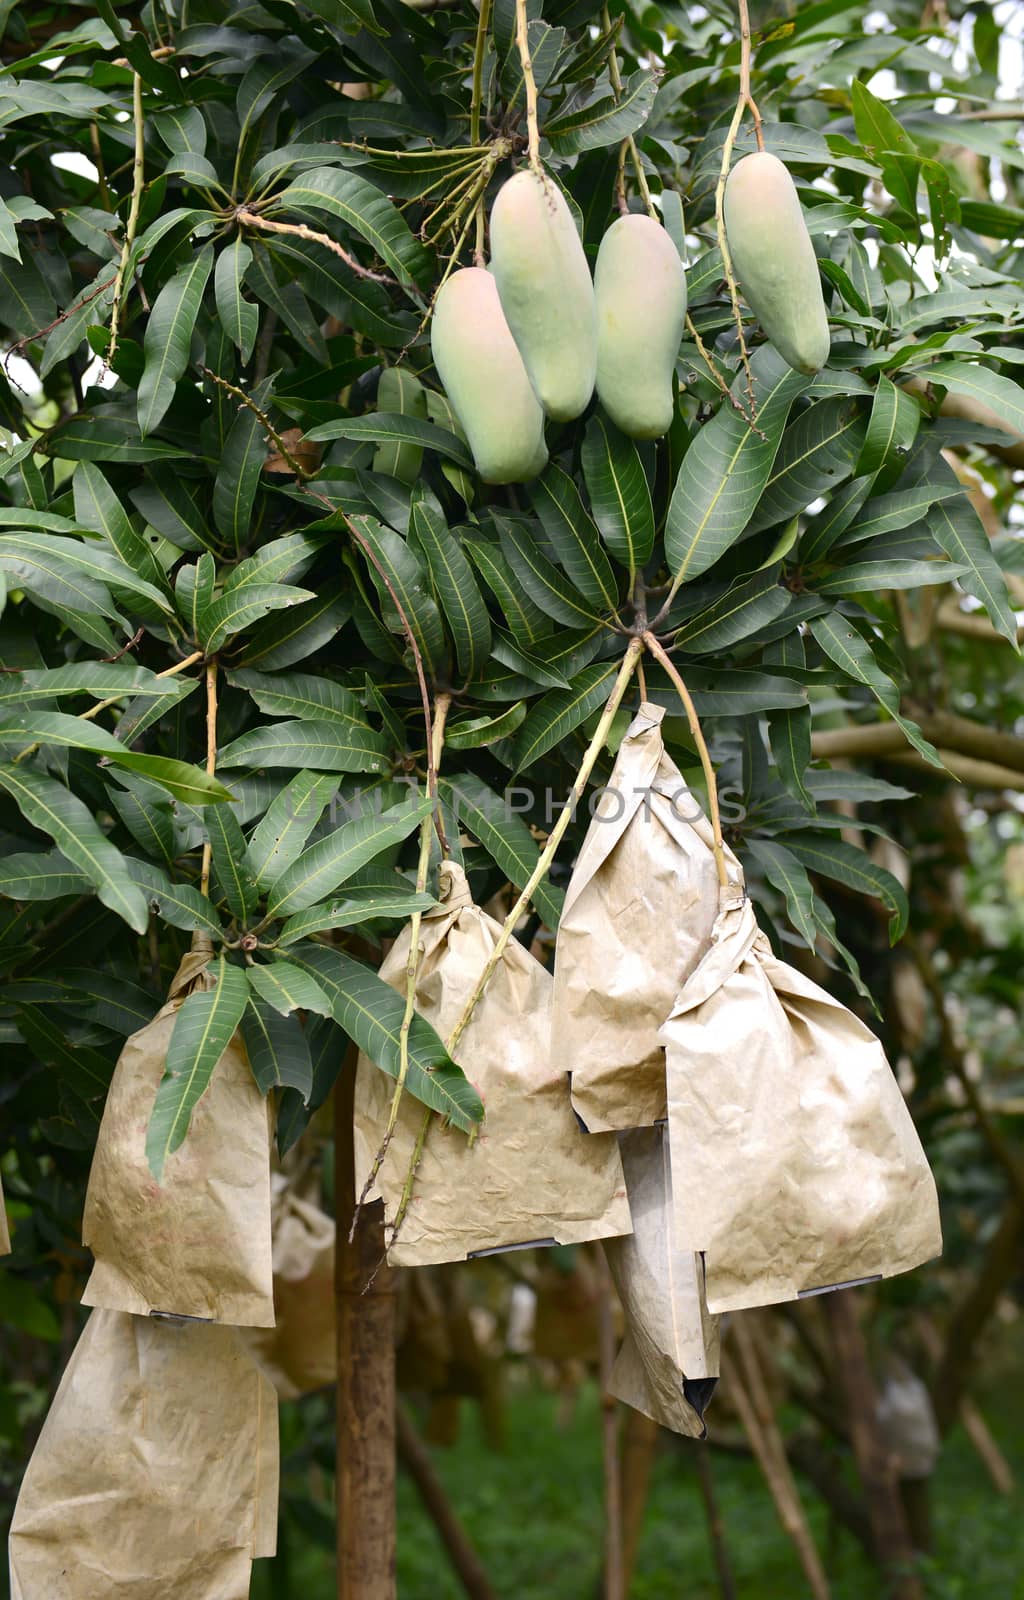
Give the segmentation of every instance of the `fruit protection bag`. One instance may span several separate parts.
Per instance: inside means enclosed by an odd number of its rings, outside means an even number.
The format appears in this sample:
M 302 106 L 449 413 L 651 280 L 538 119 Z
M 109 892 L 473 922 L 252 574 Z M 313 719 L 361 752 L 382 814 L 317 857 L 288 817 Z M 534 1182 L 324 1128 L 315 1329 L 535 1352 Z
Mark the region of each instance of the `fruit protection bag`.
M 460 1130 L 430 1127 L 410 1206 L 388 1258 L 397 1265 L 426 1265 L 527 1246 L 580 1242 L 629 1232 L 630 1217 L 617 1142 L 611 1136 L 587 1136 L 572 1113 L 564 1062 L 549 1050 L 551 977 L 515 939 L 509 942 L 459 1042 L 457 1060 L 485 1103 L 485 1120 L 472 1142 Z M 450 861 L 441 867 L 441 903 L 421 919 L 421 952 L 416 1007 L 444 1040 L 451 1034 L 500 935 L 500 924 L 473 904 L 463 869 Z M 382 1140 L 395 1083 L 362 1055 L 357 1068 L 354 1131 L 357 1194 L 362 1189 Z M 387 1226 L 393 1226 L 424 1113 L 422 1105 L 407 1093 L 372 1195 L 383 1198 Z M 405 989 L 410 931 L 403 931 L 379 971 L 397 989 Z
M 632 1235 L 607 1241 L 604 1248 L 625 1318 L 625 1336 L 611 1375 L 610 1393 L 665 1427 L 686 1436 L 703 1438 L 707 1432 L 702 1418 L 719 1375 L 719 1319 L 709 1313 L 704 1294 L 703 1267 L 699 1256 L 679 1243 L 673 1199 L 673 1171 L 667 1127 L 661 1125 L 620 1134 L 620 1146 L 634 1227 Z
M 145 1150 L 146 1130 L 177 1015 L 189 992 L 214 984 L 206 969 L 210 954 L 201 950 L 186 954 L 171 985 L 168 1002 L 151 1022 L 126 1041 L 112 1078 L 91 1169 L 83 1218 L 83 1241 L 96 1258 L 82 1301 L 88 1305 L 141 1314 L 160 1312 L 238 1325 L 273 1326 L 269 1106 L 254 1082 L 240 1034 L 235 1034 L 216 1066 L 207 1089 L 195 1107 L 185 1142 L 167 1159 L 159 1185 L 150 1171 Z
M 590 1132 L 652 1125 L 667 1116 L 664 1049 L 658 1033 L 681 987 L 704 955 L 718 909 L 718 883 L 711 827 L 664 747 L 661 730 L 664 709 L 644 702 L 623 738 L 608 786 L 600 797 L 569 884 L 557 934 L 552 1009 L 552 1054 L 562 1070 L 571 1073 L 572 1103 Z M 729 867 L 739 874 L 738 865 L 727 849 Z
M 682 1247 L 704 1253 L 708 1305 L 716 1312 L 759 1306 L 906 1271 L 941 1253 L 941 1237 L 935 1184 L 908 1110 L 876 1036 L 860 1019 L 796 969 L 776 959 L 742 891 L 725 891 L 709 951 L 684 985 L 661 1034 L 667 1052 L 669 1119 L 677 1236 Z
M 276 1394 L 232 1328 L 96 1309 L 91 1314 L 63 1376 L 24 1477 L 13 1519 L 10 1542 L 12 1600 L 223 1600 L 247 1600 L 253 1558 L 275 1553 L 279 1453 Z

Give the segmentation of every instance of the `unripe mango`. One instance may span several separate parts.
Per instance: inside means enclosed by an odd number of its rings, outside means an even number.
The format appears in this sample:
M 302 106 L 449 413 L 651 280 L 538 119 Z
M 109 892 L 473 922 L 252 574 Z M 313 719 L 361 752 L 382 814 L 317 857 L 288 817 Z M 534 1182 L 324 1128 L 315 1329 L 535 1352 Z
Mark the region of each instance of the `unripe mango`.
M 620 216 L 603 236 L 594 273 L 598 326 L 597 390 L 603 408 L 621 431 L 634 438 L 654 438 L 664 434 L 672 423 L 673 405 L 672 377 L 685 323 L 687 300 L 685 273 L 676 246 L 664 228 L 650 216 L 635 214 Z
M 829 327 L 814 250 L 793 181 L 784 163 L 771 153 L 762 151 L 743 157 L 731 171 L 725 187 L 724 212 L 727 238 L 735 274 L 746 302 L 759 320 L 766 335 L 785 361 L 796 370 L 813 375 L 827 363 L 830 349 Z
M 503 313 L 494 277 L 485 269 L 473 267 L 456 271 L 443 286 L 436 300 L 431 327 L 431 345 L 434 364 L 449 400 L 466 435 L 479 475 L 488 483 L 499 484 L 528 481 L 542 472 L 548 460 L 544 436 L 544 414 Z
M 503 310 L 535 391 L 548 416 L 559 421 L 573 420 L 585 409 L 593 393 L 597 360 L 596 309 L 590 270 L 569 206 L 555 182 L 528 169 L 516 174 L 501 187 L 493 205 L 490 224 L 492 266 Z

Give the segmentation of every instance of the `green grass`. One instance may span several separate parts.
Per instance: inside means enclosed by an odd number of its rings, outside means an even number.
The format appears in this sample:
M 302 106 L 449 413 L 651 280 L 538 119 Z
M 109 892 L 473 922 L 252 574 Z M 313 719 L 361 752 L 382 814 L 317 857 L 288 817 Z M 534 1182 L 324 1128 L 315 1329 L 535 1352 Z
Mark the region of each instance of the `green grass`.
M 538 1389 L 510 1387 L 507 1404 L 507 1447 L 501 1454 L 484 1447 L 475 1409 L 464 1401 L 462 1433 L 455 1449 L 433 1451 L 438 1472 L 484 1562 L 500 1600 L 596 1600 L 602 1537 L 600 1425 L 596 1391 L 585 1387 L 567 1424 L 559 1427 L 557 1398 Z M 936 1551 L 925 1578 L 930 1600 L 1024 1600 L 1024 1527 L 1020 1494 L 1010 1501 L 998 1498 L 970 1444 L 959 1430 L 949 1439 L 932 1482 Z M 657 1461 L 630 1600 L 719 1600 L 692 1452 L 697 1447 L 665 1436 Z M 808 1592 L 791 1546 L 779 1526 L 766 1488 L 752 1462 L 716 1454 L 711 1459 L 740 1600 L 798 1600 Z M 398 1587 L 400 1600 L 461 1600 L 462 1592 L 412 1485 L 404 1476 L 399 1483 Z M 833 1600 L 882 1600 L 878 1576 L 850 1537 L 827 1526 L 827 1513 L 809 1488 L 803 1496 L 833 1584 Z M 304 1600 L 333 1600 L 334 1588 L 327 1556 L 292 1536 L 289 1576 L 275 1589 L 266 1571 L 254 1586 L 254 1600 L 299 1596 Z M 1019 1399 L 1011 1410 L 995 1395 L 988 1400 L 988 1417 L 1024 1485 Z

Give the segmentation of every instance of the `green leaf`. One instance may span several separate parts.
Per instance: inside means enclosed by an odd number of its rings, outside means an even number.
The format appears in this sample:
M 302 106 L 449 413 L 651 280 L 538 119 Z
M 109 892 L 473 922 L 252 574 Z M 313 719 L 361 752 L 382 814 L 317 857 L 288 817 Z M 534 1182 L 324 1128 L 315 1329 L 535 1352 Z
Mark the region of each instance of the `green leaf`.
M 595 521 L 602 537 L 614 557 L 629 570 L 631 576 L 649 560 L 653 548 L 655 528 L 650 489 L 635 444 L 615 427 L 599 410 L 588 423 L 582 450 L 582 465 Z
M 807 811 L 815 811 L 815 801 L 807 787 L 806 774 L 811 758 L 811 709 L 809 705 L 790 710 L 769 712 L 767 718 L 770 744 L 780 778 L 788 792 L 794 796 Z
M 22 901 L 50 900 L 69 895 L 78 895 L 88 891 L 91 882 L 85 874 L 77 870 L 57 851 L 0 856 L 0 895 Z
M 493 519 L 499 534 L 503 553 L 514 578 L 537 606 L 556 621 L 571 627 L 583 629 L 591 626 L 600 618 L 589 604 L 578 599 L 576 589 L 543 554 L 530 528 L 494 513 Z
M 1017 625 L 1004 574 L 996 559 L 988 536 L 977 512 L 966 496 L 955 496 L 955 490 L 961 487 L 952 469 L 939 462 L 936 467 L 952 481 L 931 486 L 933 505 L 928 518 L 928 526 L 936 542 L 951 560 L 960 565 L 960 585 L 984 605 L 993 627 L 1017 649 Z M 951 498 L 939 499 L 939 490 L 947 492 Z
M 316 932 L 338 930 L 379 919 L 408 919 L 414 912 L 430 910 L 437 904 L 429 894 L 419 894 L 396 877 L 394 888 L 385 882 L 380 884 L 348 884 L 339 898 L 296 914 L 283 925 L 277 939 L 278 947 L 290 946 Z
M 789 920 L 811 950 L 815 949 L 817 941 L 817 929 L 813 912 L 814 892 L 805 868 L 791 850 L 765 838 L 750 837 L 747 842 L 749 851 L 762 870 L 767 881 L 784 896 Z
M 437 604 L 427 591 L 424 571 L 413 552 L 400 536 L 371 517 L 354 515 L 349 522 L 369 547 L 376 562 L 368 561 L 372 579 L 384 610 L 384 619 L 391 632 L 404 632 L 402 621 L 395 608 L 391 589 L 401 605 L 405 620 L 415 640 L 427 674 L 435 678 L 444 676 L 447 654 L 444 630 Z
M 218 887 L 226 899 L 231 910 L 243 923 L 247 922 L 258 904 L 258 892 L 248 868 L 246 842 L 237 818 L 227 807 L 215 807 L 204 819 L 207 837 L 211 848 L 213 870 Z
M 553 464 L 529 486 L 531 499 L 556 556 L 581 598 L 601 611 L 615 610 L 618 596 L 616 580 L 593 521 L 586 511 L 575 483 L 559 466 Z
M 272 584 L 263 585 L 251 584 L 226 592 L 199 612 L 199 638 L 208 654 L 217 652 L 228 639 L 266 617 L 271 612 L 296 607 L 315 597 L 312 591 L 291 586 Z
M 0 536 L 0 567 L 23 578 L 25 586 L 36 588 L 42 593 L 47 579 L 62 586 L 60 603 L 87 611 L 97 608 L 105 615 L 115 615 L 103 587 L 147 600 L 166 613 L 171 609 L 166 596 L 156 587 L 138 575 L 116 555 L 96 540 L 78 541 L 38 530 Z M 58 598 L 57 594 L 45 591 L 45 598 Z
M 336 721 L 298 720 L 253 729 L 218 751 L 218 767 L 285 768 L 309 768 L 319 772 L 387 772 L 390 763 L 380 752 L 380 737 L 370 729 Z
M 544 694 L 530 710 L 516 738 L 514 750 L 513 768 L 517 773 L 524 770 L 548 751 L 558 745 L 608 699 L 617 669 L 617 663 L 594 663 L 579 673 L 568 691 L 556 690 Z
M 813 581 L 813 590 L 822 595 L 842 594 L 879 594 L 886 590 L 904 590 L 945 583 L 967 571 L 966 565 L 940 560 L 894 559 L 856 562 Z
M 129 749 L 104 729 L 81 718 L 55 712 L 32 711 L 18 716 L 10 716 L 0 723 L 0 741 L 12 741 L 17 754 L 27 744 L 39 742 L 93 751 L 114 764 L 135 770 L 150 778 L 178 800 L 187 804 L 205 806 L 233 800 L 231 792 L 199 767 L 171 758 L 152 756 Z
M 6 676 L 0 680 L 0 708 L 8 703 L 24 704 L 67 697 L 86 696 L 97 699 L 137 697 L 159 699 L 171 694 L 172 700 L 178 698 L 177 691 L 188 684 L 174 678 L 162 679 L 148 669 L 124 661 L 115 663 L 91 662 L 74 663 L 54 668 L 29 669 L 20 676 Z
M 860 513 L 830 542 L 844 545 L 875 538 L 895 530 L 906 530 L 925 518 L 935 503 L 965 497 L 965 489 L 950 471 L 950 481 L 938 483 L 932 482 L 874 497 L 865 504 Z M 804 550 L 805 559 L 812 559 Z
M 930 764 L 944 770 L 942 761 L 934 747 L 923 736 L 915 724 L 901 715 L 899 708 L 900 695 L 897 685 L 879 666 L 868 643 L 854 627 L 836 613 L 810 621 L 810 631 L 824 653 L 852 679 L 868 687 L 904 732 L 908 740 Z
M 728 649 L 743 639 L 779 617 L 789 606 L 791 597 L 788 591 L 779 585 L 777 569 L 756 572 L 750 579 L 735 585 L 710 606 L 685 624 L 675 634 L 675 643 L 689 655 L 714 653 Z
M 253 1077 L 261 1093 L 265 1096 L 273 1089 L 292 1089 L 307 1102 L 312 1089 L 313 1070 L 308 1041 L 298 1018 L 290 1015 L 284 1017 L 257 994 L 252 994 L 242 1016 L 241 1031 Z
M 191 885 L 175 883 L 158 866 L 132 857 L 124 857 L 128 873 L 132 883 L 140 889 L 153 912 L 169 925 L 185 931 L 201 931 L 221 937 L 222 931 L 220 921 L 209 900 Z
M 940 384 L 946 389 L 966 396 L 991 410 L 1014 433 L 1024 436 L 1024 387 L 979 364 L 956 361 L 937 361 L 922 369 L 920 375 L 930 383 Z
M 465 443 L 454 434 L 418 417 L 394 413 L 373 413 L 356 417 L 342 418 L 318 425 L 307 432 L 305 438 L 313 442 L 344 438 L 357 441 L 396 445 L 408 444 L 430 449 L 470 471 L 474 470 L 472 458 Z
M 76 520 L 80 526 L 104 535 L 122 562 L 162 594 L 166 587 L 164 572 L 149 543 L 135 531 L 127 514 L 99 468 L 91 462 L 83 461 L 76 466 L 73 479 Z
M 864 436 L 865 426 L 860 408 L 847 397 L 822 400 L 802 410 L 786 429 L 764 492 L 748 527 L 750 533 L 788 521 L 822 494 L 837 486 L 851 475 Z
M 526 715 L 526 703 L 519 700 L 500 713 L 459 720 L 448 724 L 445 736 L 445 747 L 453 750 L 472 749 L 485 747 L 508 737 L 518 729 Z
M 303 770 L 279 791 L 251 836 L 246 851 L 247 866 L 257 883 L 268 884 L 281 874 L 296 858 L 327 807 L 338 793 L 337 777 Z
M 221 954 L 217 962 L 215 987 L 209 991 L 197 990 L 187 997 L 176 1017 L 168 1047 L 163 1076 L 157 1090 L 146 1135 L 147 1161 L 157 1183 L 161 1183 L 166 1159 L 184 1143 L 195 1106 L 205 1092 L 216 1067 L 240 1023 L 250 995 L 244 969 L 230 966 Z
M 292 579 L 306 570 L 320 549 L 320 540 L 315 536 L 300 532 L 269 541 L 251 556 L 241 561 L 231 569 L 223 585 L 224 594 L 235 593 L 254 584 L 264 585 Z
M 80 410 L 70 421 L 48 433 L 45 443 L 46 453 L 58 459 L 69 461 L 91 460 L 131 464 L 179 460 L 190 454 L 186 448 L 158 440 L 141 440 L 118 419 L 91 415 Z
M 215 274 L 215 296 L 218 316 L 225 331 L 241 353 L 243 364 L 247 364 L 251 356 L 259 325 L 259 305 L 244 298 L 242 291 L 246 271 L 252 260 L 252 250 L 241 238 L 237 238 L 217 256 Z
M 325 213 L 342 221 L 367 241 L 376 254 L 405 285 L 425 280 L 429 264 L 427 252 L 415 238 L 397 208 L 380 190 L 354 172 L 328 168 L 320 168 L 304 173 L 276 196 L 272 210 L 274 214 L 289 209 L 312 214 Z
M 177 383 L 186 370 L 192 338 L 206 286 L 214 263 L 213 247 L 207 244 L 164 285 L 153 304 L 146 325 L 144 344 L 146 366 L 138 390 L 138 414 L 140 433 L 144 437 L 156 429 L 171 403 Z
M 858 475 L 878 474 L 891 465 L 897 477 L 902 465 L 900 458 L 908 453 L 917 434 L 921 419 L 921 409 L 915 400 L 883 374 L 879 378 L 872 404 L 867 430 L 855 470 Z
M 266 674 L 245 669 L 229 675 L 229 681 L 236 686 L 245 689 L 259 708 L 269 716 L 300 717 L 346 725 L 359 724 L 369 732 L 369 725 L 356 697 L 351 690 L 332 680 L 305 673 Z M 386 750 L 386 742 L 381 739 L 380 748 L 383 754 Z
M 862 851 L 842 840 L 812 833 L 787 835 L 786 846 L 804 867 L 860 893 L 879 899 L 890 914 L 890 944 L 896 943 L 906 929 L 909 913 L 908 901 L 903 887 L 894 875 L 876 864 Z
M 337 950 L 300 945 L 289 958 L 309 970 L 331 997 L 335 1019 L 354 1042 L 391 1077 L 398 1076 L 401 1054 L 400 1035 L 405 1009 L 404 999 L 374 972 Z M 415 1097 L 467 1133 L 483 1118 L 483 1108 L 478 1094 L 448 1054 L 434 1029 L 415 1012 L 408 1037 L 408 1074 L 405 1087 Z
M 602 96 L 587 106 L 547 121 L 543 131 L 553 150 L 562 157 L 579 154 L 585 151 L 610 147 L 639 132 L 650 116 L 657 91 L 657 82 L 650 73 L 642 70 L 632 74 L 623 85 L 622 92 Z
M 64 1081 L 87 1103 L 106 1093 L 113 1071 L 112 1062 L 97 1050 L 69 1038 L 57 1024 L 35 1007 L 23 1007 L 18 1009 L 18 1028 L 25 1042 L 40 1061 L 54 1067 Z
M 253 509 L 267 452 L 266 434 L 260 418 L 247 406 L 240 406 L 223 445 L 213 491 L 213 516 L 218 532 L 236 551 L 248 543 Z M 271 384 L 266 382 L 257 386 L 251 397 L 255 405 L 264 408 L 269 400 Z
M 144 933 L 148 925 L 148 909 L 144 896 L 130 880 L 125 857 L 107 838 L 84 803 L 58 782 L 30 768 L 0 765 L 0 784 L 11 796 L 25 820 L 51 837 L 66 860 L 81 871 L 94 887 L 102 903 L 119 916 L 137 933 Z
M 523 817 L 510 808 L 511 795 L 500 796 L 473 773 L 464 773 L 453 779 L 440 781 L 440 790 L 457 815 L 460 825 L 470 832 L 516 888 L 521 890 L 529 880 L 539 860 L 540 849 Z M 545 924 L 553 930 L 557 928 L 564 897 L 564 893 L 543 880 L 534 892 L 533 901 Z
M 745 530 L 768 482 L 789 411 L 794 400 L 811 381 L 788 366 L 769 344 L 756 349 L 750 361 L 756 408 L 755 429 L 724 400 L 714 417 L 703 426 L 684 458 L 670 504 L 665 535 L 666 557 L 676 585 L 691 581 L 712 566 Z M 741 405 L 749 405 L 745 375 L 741 370 L 730 391 Z
M 280 918 L 310 908 L 332 893 L 358 870 L 388 849 L 404 841 L 431 810 L 430 799 L 406 800 L 379 813 L 372 810 L 343 824 L 301 853 L 271 884 L 267 897 L 267 918 Z
M 336 579 L 320 584 L 316 599 L 286 612 L 269 618 L 255 629 L 242 650 L 238 664 L 244 667 L 257 666 L 265 670 L 279 670 L 304 660 L 329 642 L 351 616 L 352 602 L 346 591 L 348 585 Z
M 854 122 L 859 142 L 872 154 L 886 152 L 913 155 L 917 149 L 914 142 L 899 123 L 887 104 L 875 96 L 857 77 L 851 82 L 851 97 Z
M 525 650 L 532 650 L 552 633 L 552 623 L 543 611 L 516 585 L 504 556 L 496 546 L 464 537 L 462 544 L 487 585 L 495 596 L 508 625 L 518 645 Z
M 442 514 L 421 498 L 413 501 L 411 517 L 411 531 L 426 563 L 432 584 L 453 639 L 460 674 L 469 683 L 482 672 L 490 653 L 492 637 L 490 619 L 473 571 L 458 542 L 449 531 Z
M 321 986 L 309 972 L 284 960 L 276 960 L 269 964 L 257 964 L 247 969 L 248 982 L 255 993 L 281 1015 L 288 1015 L 297 1010 L 304 1010 L 325 1016 L 331 1016 L 331 1003 Z
M 427 420 L 426 396 L 422 384 L 407 368 L 400 366 L 386 367 L 379 378 L 376 402 L 380 414 L 407 416 Z M 414 484 L 419 477 L 422 465 L 423 449 L 417 445 L 389 442 L 380 445 L 374 454 L 373 471 L 389 475 L 408 485 Z

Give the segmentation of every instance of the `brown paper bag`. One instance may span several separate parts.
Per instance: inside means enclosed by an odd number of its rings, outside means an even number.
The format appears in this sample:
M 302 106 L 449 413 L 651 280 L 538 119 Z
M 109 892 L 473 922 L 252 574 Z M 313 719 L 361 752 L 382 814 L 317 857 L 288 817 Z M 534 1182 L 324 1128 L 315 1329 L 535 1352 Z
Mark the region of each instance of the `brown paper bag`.
M 585 1135 L 572 1112 L 563 1064 L 549 1053 L 550 974 L 514 939 L 507 945 L 456 1051 L 460 1065 L 481 1094 L 487 1116 L 473 1143 L 457 1130 L 430 1129 L 416 1181 L 413 1199 L 389 1259 L 397 1265 L 422 1265 L 537 1244 L 574 1243 L 628 1232 L 631 1220 L 615 1138 Z M 450 861 L 441 867 L 441 904 L 422 918 L 417 1009 L 445 1039 L 452 1031 L 498 938 L 501 926 L 473 904 L 463 869 Z M 354 1131 L 357 1192 L 362 1188 L 382 1139 L 394 1085 L 370 1060 L 360 1057 L 356 1082 Z M 407 1094 L 374 1193 L 384 1198 L 387 1223 L 393 1224 L 423 1114 L 422 1106 Z M 379 971 L 397 989 L 405 988 L 409 930 L 400 936 Z
M 145 1153 L 146 1129 L 177 1013 L 190 991 L 213 983 L 205 968 L 210 956 L 200 951 L 185 956 L 171 985 L 169 1000 L 153 1021 L 126 1041 L 110 1085 L 91 1170 L 83 1219 L 83 1242 L 97 1258 L 83 1297 L 84 1304 L 145 1315 L 152 1311 L 185 1315 L 237 1325 L 273 1326 L 270 1190 L 270 1111 L 253 1078 L 240 1036 L 236 1033 L 214 1070 L 208 1089 L 195 1107 L 185 1143 L 167 1159 L 161 1185 L 151 1176 Z
M 2 1179 L 0 1179 L 0 1255 L 10 1254 L 12 1248 L 10 1234 L 6 1214 Z
M 774 957 L 746 899 L 726 893 L 709 953 L 685 985 L 662 1032 L 668 1059 L 669 1115 L 678 1238 L 685 1247 L 705 1255 L 708 1303 L 716 1312 L 768 1304 L 911 1269 L 941 1252 L 936 1187 L 910 1115 L 877 1038 L 863 1022 L 816 984 Z
M 276 1327 L 245 1330 L 245 1341 L 283 1399 L 291 1399 L 335 1383 L 336 1376 L 336 1325 L 334 1287 L 335 1223 L 316 1204 L 297 1193 L 293 1181 L 280 1172 L 273 1175 L 272 1225 L 273 1243 L 273 1287 Z
M 673 1431 L 692 1437 L 706 1437 L 703 1416 L 719 1374 L 719 1319 L 709 1313 L 705 1300 L 701 1257 L 680 1246 L 674 1219 L 672 1170 L 667 1129 L 663 1125 L 622 1133 L 620 1143 L 634 1227 L 632 1236 L 607 1241 L 604 1249 L 625 1317 L 626 1335 L 612 1371 L 610 1392 L 628 1405 Z
M 247 1600 L 252 1558 L 275 1553 L 278 1474 L 277 1397 L 232 1328 L 99 1310 L 92 1313 L 68 1364 L 23 1480 L 9 1538 L 13 1600 Z
M 658 1033 L 682 985 L 704 954 L 718 908 L 718 883 L 711 827 L 662 744 L 660 707 L 645 702 L 623 738 L 608 787 L 599 798 L 569 885 L 557 935 L 552 1010 L 552 1054 L 571 1077 L 573 1107 L 591 1132 L 651 1125 L 667 1116 L 664 1051 Z M 740 868 L 727 850 L 730 867 Z

